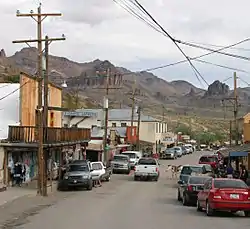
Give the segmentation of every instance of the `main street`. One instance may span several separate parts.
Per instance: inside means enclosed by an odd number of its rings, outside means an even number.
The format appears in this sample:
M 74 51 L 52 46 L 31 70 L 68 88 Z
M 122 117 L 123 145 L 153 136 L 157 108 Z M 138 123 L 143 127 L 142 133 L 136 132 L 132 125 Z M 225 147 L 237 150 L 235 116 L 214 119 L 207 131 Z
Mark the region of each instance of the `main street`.
M 201 229 L 216 228 L 223 228 L 232 229 L 239 228 L 244 229 L 250 227 L 250 222 L 248 218 L 226 214 L 221 214 L 212 218 L 208 217 L 203 213 L 197 212 L 195 207 L 185 207 L 176 200 L 176 181 L 168 179 L 168 175 L 165 171 L 168 164 L 196 164 L 201 153 L 197 152 L 192 155 L 186 156 L 174 161 L 161 161 L 161 176 L 158 182 L 133 182 L 133 176 L 121 175 L 113 175 L 111 183 L 106 183 L 100 188 L 93 189 L 93 192 L 84 191 L 80 191 L 50 207 L 45 209 L 34 215 L 27 218 L 24 224 L 17 227 L 3 227 L 7 228 L 42 229 L 56 229 L 83 228 L 87 227 L 93 229 L 119 229 L 136 228 L 140 229 L 173 228 L 179 228 L 192 229 L 197 228 Z

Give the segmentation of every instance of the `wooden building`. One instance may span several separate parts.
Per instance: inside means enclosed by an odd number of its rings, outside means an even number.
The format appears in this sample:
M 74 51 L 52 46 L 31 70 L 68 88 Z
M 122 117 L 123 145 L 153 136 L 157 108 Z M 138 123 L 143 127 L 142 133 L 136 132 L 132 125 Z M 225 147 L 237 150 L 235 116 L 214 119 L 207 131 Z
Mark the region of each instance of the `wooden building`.
M 36 112 L 38 96 L 38 84 L 37 79 L 22 72 L 20 74 L 20 106 L 19 110 L 20 118 L 20 126 L 9 126 L 8 137 L 6 141 L 0 143 L 0 147 L 4 148 L 4 162 L 3 166 L 4 170 L 4 183 L 7 184 L 8 178 L 8 167 L 12 164 L 18 161 L 26 166 L 26 179 L 31 180 L 36 178 L 38 170 L 38 140 L 36 124 Z M 69 148 L 75 147 L 85 149 L 91 137 L 90 129 L 86 128 L 62 128 L 62 111 L 59 111 L 62 105 L 62 89 L 54 84 L 49 83 L 49 106 L 51 107 L 58 108 L 57 111 L 51 110 L 49 111 L 48 120 L 48 127 L 44 129 L 43 142 L 44 154 L 47 159 L 52 159 L 61 164 L 64 156 L 64 152 Z

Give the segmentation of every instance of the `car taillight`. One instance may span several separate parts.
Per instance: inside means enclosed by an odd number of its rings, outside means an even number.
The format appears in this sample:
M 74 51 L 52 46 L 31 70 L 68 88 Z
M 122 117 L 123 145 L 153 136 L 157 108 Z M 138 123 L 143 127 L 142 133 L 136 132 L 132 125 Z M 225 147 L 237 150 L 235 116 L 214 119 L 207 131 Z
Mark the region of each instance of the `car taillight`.
M 213 199 L 221 199 L 221 195 L 219 194 L 221 194 L 219 190 L 217 190 L 213 192 L 212 193 L 213 197 L 212 195 Z
M 193 186 L 191 185 L 188 186 L 188 191 L 193 191 Z
M 157 173 L 159 171 L 157 167 L 156 170 Z

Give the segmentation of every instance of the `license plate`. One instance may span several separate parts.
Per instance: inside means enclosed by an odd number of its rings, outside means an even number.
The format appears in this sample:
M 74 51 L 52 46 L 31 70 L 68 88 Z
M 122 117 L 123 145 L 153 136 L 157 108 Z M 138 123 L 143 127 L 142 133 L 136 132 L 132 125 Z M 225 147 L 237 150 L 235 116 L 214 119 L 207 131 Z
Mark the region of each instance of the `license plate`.
M 77 180 L 72 181 L 75 183 L 77 183 Z
M 233 199 L 239 199 L 239 195 L 237 194 L 230 194 L 230 198 Z

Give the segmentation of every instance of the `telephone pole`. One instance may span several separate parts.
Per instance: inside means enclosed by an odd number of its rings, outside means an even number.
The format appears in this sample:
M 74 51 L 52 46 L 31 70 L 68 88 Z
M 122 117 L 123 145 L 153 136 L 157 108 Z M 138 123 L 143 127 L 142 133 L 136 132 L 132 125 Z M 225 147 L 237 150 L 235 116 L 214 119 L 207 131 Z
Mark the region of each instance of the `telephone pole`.
M 140 129 L 141 115 L 141 108 L 139 105 L 137 111 L 138 116 L 137 125 L 137 133 L 136 131 L 137 135 L 137 149 L 139 152 L 140 148 Z
M 110 83 L 109 85 L 111 73 L 110 70 L 110 68 L 108 68 L 106 74 L 106 87 L 104 88 L 95 88 L 98 89 L 103 89 L 105 90 L 104 103 L 104 108 L 103 106 L 104 112 L 104 128 L 103 143 L 104 161 L 107 165 L 108 159 L 107 141 L 108 125 L 108 110 L 109 112 L 108 103 L 108 98 L 110 89 L 119 89 L 121 88 L 114 87 L 110 87 Z
M 238 102 L 237 84 L 237 75 L 235 71 L 233 76 L 234 82 L 234 96 L 231 98 L 226 98 L 222 100 L 222 102 L 225 110 L 226 107 L 233 107 L 234 124 L 235 138 L 235 145 L 238 145 L 239 139 L 239 132 L 238 119 L 238 110 L 240 106 L 240 104 Z M 225 105 L 224 101 L 227 100 L 231 102 L 233 104 L 230 106 L 225 106 Z M 232 129 L 232 125 L 230 124 L 230 128 Z M 233 122 L 229 122 L 231 123 Z
M 65 40 L 64 36 L 61 38 L 42 39 L 42 23 L 44 19 L 50 16 L 62 16 L 61 13 L 42 13 L 41 8 L 41 2 L 37 10 L 37 14 L 30 10 L 30 13 L 22 14 L 18 10 L 16 14 L 17 17 L 31 17 L 37 24 L 37 39 L 17 40 L 12 43 L 26 43 L 30 47 L 30 43 L 37 43 L 38 52 L 37 67 L 38 94 L 37 108 L 36 111 L 37 128 L 38 132 L 37 131 L 38 143 L 38 170 L 37 189 L 38 187 L 37 193 L 43 196 L 47 196 L 47 187 L 43 187 L 45 182 L 44 179 L 47 178 L 47 171 L 45 171 L 45 163 L 48 163 L 44 159 L 43 143 L 44 139 L 43 133 L 44 123 L 45 123 L 44 118 L 43 97 L 43 51 L 42 42 L 47 42 L 48 46 L 52 41 L 61 40 Z
M 133 134 L 134 115 L 135 105 L 135 99 L 136 85 L 136 81 L 134 77 L 134 79 L 132 93 L 132 97 L 130 99 L 132 100 L 131 109 L 131 127 L 130 131 L 131 141 L 131 148 L 133 144 L 132 138 Z

